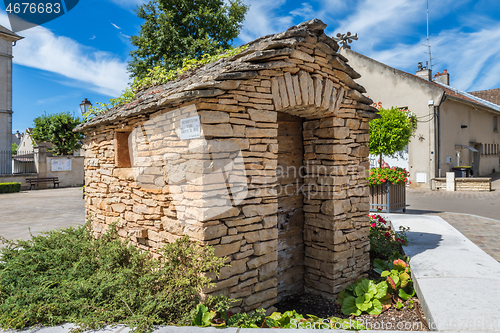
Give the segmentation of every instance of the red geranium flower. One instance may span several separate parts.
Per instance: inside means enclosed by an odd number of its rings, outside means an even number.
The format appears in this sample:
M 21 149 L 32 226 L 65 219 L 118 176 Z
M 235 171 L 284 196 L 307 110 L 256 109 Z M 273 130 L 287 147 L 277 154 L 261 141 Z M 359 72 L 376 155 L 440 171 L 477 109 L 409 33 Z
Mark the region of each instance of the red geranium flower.
M 392 235 L 388 232 L 386 232 L 385 235 L 386 238 L 390 238 L 391 236 Z

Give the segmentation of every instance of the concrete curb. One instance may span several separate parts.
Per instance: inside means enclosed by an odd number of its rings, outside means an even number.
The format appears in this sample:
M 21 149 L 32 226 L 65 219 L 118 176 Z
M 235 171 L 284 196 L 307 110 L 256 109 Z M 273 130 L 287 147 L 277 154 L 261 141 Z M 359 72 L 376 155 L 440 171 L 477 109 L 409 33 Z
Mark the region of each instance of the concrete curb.
M 440 217 L 436 216 L 391 214 L 384 214 L 391 222 L 394 228 L 398 229 L 403 226 L 411 227 L 408 235 L 409 246 L 404 247 L 404 251 L 409 257 L 416 291 L 431 330 L 446 331 L 500 331 L 500 319 L 499 302 L 497 296 L 500 292 L 500 263 L 491 257 Z

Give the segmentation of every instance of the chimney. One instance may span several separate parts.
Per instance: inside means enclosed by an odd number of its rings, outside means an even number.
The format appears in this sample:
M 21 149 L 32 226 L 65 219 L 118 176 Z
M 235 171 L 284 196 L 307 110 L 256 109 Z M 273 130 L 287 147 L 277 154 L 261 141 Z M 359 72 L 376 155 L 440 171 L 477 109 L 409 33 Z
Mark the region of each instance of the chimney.
M 438 73 L 434 76 L 434 81 L 442 84 L 449 85 L 450 80 L 450 76 L 446 69 L 445 68 L 443 73 L 436 72 Z
M 429 68 L 428 70 L 428 66 L 423 66 L 421 61 L 418 64 L 418 69 L 416 73 L 416 75 L 426 80 L 431 81 L 432 77 L 432 72 Z

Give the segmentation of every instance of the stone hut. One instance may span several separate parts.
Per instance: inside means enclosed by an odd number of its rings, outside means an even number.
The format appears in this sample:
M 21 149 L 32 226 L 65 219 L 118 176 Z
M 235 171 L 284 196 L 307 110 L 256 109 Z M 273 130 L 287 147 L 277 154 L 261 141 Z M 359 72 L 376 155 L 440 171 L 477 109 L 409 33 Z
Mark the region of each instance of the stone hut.
M 138 248 L 153 251 L 185 234 L 202 244 L 214 246 L 217 256 L 226 257 L 230 266 L 223 268 L 214 288 L 206 292 L 241 299 L 236 310 L 249 311 L 258 308 L 270 308 L 281 298 L 304 291 L 332 297 L 369 270 L 369 192 L 367 180 L 368 160 L 369 120 L 377 116 L 371 100 L 363 95 L 366 91 L 353 80 L 360 77 L 338 52 L 338 45 L 322 31 L 327 25 L 316 19 L 290 28 L 285 32 L 260 38 L 250 43 L 242 53 L 205 66 L 172 82 L 140 92 L 132 103 L 111 110 L 78 127 L 85 135 L 86 212 L 96 234 L 103 232 L 110 224 L 117 221 L 120 237 L 128 237 Z

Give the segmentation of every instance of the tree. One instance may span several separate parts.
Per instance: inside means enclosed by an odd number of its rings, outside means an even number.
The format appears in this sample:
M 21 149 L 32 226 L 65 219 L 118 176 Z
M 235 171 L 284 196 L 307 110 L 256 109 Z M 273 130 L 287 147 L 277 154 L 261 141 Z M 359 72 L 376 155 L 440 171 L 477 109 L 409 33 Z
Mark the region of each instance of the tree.
M 12 155 L 16 155 L 17 153 L 17 152 L 19 145 L 16 143 L 12 143 Z
M 243 4 L 241 0 L 184 0 L 150 0 L 149 2 L 138 7 L 136 11 L 138 16 L 146 21 L 141 27 L 139 36 L 131 36 L 131 43 L 138 48 L 130 53 L 132 59 L 129 63 L 128 69 L 132 77 L 142 78 L 147 74 L 148 69 L 152 69 L 156 66 L 160 66 L 169 70 L 181 67 L 183 58 L 198 59 L 204 54 L 214 55 L 229 47 L 229 42 L 238 36 L 245 15 L 248 7 Z
M 73 129 L 82 122 L 79 118 L 74 116 L 68 112 L 63 112 L 49 115 L 45 114 L 42 116 L 34 119 L 34 127 L 31 136 L 37 142 L 49 142 L 53 144 L 53 146 L 49 151 L 56 155 L 67 155 L 71 154 L 82 146 L 81 140 L 83 139 L 83 134 L 79 132 L 73 132 Z
M 390 109 L 379 109 L 380 118 L 370 121 L 370 133 L 369 150 L 371 154 L 380 156 L 380 167 L 382 167 L 382 158 L 384 154 L 392 157 L 399 151 L 403 150 L 409 143 L 416 129 L 416 115 L 405 109 L 399 109 L 394 107 Z

